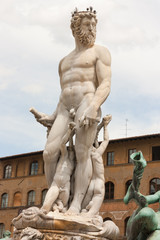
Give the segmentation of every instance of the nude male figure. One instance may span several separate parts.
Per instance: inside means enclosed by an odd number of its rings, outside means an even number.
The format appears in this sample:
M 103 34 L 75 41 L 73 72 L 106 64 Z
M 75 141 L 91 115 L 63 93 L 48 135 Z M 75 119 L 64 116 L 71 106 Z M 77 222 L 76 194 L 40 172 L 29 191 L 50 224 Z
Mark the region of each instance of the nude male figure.
M 76 124 L 75 148 L 77 164 L 76 166 L 75 175 L 74 197 L 69 210 L 70 212 L 79 213 L 81 209 L 81 204 L 82 202 L 92 176 L 92 167 L 90 154 L 97 130 L 97 124 L 100 119 L 101 114 L 100 107 L 110 93 L 110 87 L 111 71 L 110 66 L 111 62 L 110 53 L 105 47 L 94 45 L 96 34 L 96 25 L 97 21 L 95 12 L 91 8 L 86 11 L 79 12 L 76 10 L 73 14 L 71 21 L 71 27 L 73 35 L 75 39 L 75 49 L 60 61 L 59 68 L 59 72 L 61 88 L 61 93 L 57 109 L 53 115 L 40 118 L 38 121 L 47 126 L 47 123 L 54 122 L 49 133 L 43 156 L 45 164 L 45 172 L 49 188 L 51 186 L 55 172 L 58 159 L 60 152 L 60 143 L 62 138 L 67 131 L 68 125 L 73 120 Z M 72 109 L 76 116 L 71 115 Z
M 67 133 L 64 135 L 61 141 L 60 149 L 61 153 L 57 166 L 53 181 L 46 195 L 43 205 L 41 209 L 45 212 L 47 213 L 52 210 L 53 205 L 54 203 L 54 210 L 56 209 L 63 210 L 67 207 L 69 198 L 70 196 L 70 185 L 71 175 L 72 175 L 75 164 L 75 156 L 73 142 L 73 136 L 75 133 L 75 123 L 71 122 L 68 127 Z M 66 144 L 69 140 L 69 145 L 67 148 Z
M 96 146 L 92 148 L 91 156 L 93 167 L 93 173 L 91 181 L 85 197 L 82 203 L 82 208 L 84 208 L 87 210 L 81 211 L 85 212 L 84 216 L 91 217 L 92 217 L 98 214 L 100 208 L 102 203 L 103 203 L 105 191 L 104 182 L 105 182 L 104 175 L 104 167 L 103 160 L 102 156 L 109 142 L 109 136 L 107 127 L 112 118 L 112 116 L 110 115 L 106 115 L 98 126 L 97 133 L 97 137 L 95 145 Z M 104 127 L 103 138 L 104 138 L 100 145 L 98 143 L 98 134 L 102 127 Z M 85 211 L 88 210 L 88 212 Z

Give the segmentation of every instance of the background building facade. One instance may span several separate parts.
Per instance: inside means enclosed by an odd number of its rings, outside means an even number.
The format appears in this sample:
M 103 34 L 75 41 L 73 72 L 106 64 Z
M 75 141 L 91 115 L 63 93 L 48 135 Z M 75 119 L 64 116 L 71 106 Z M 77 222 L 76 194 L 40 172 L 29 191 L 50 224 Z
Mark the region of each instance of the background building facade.
M 43 164 L 42 151 L 37 152 L 2 158 L 0 160 L 0 220 L 0 238 L 2 237 L 2 233 L 4 229 L 12 231 L 12 227 L 11 220 L 15 217 L 24 209 L 34 205 L 40 207 L 43 201 L 47 190 L 47 186 L 46 181 L 44 174 L 44 168 Z
M 130 161 L 129 157 L 131 153 L 141 150 L 147 162 L 147 167 L 145 168 L 140 188 L 140 192 L 145 195 L 152 194 L 160 189 L 160 134 L 152 134 L 154 135 L 149 135 L 127 138 L 111 140 L 103 156 L 105 171 L 105 197 L 101 209 L 101 214 L 104 220 L 110 219 L 116 223 L 120 229 L 122 239 L 125 234 L 127 221 L 137 207 L 135 203 L 131 201 L 127 206 L 123 202 L 123 198 L 132 179 L 133 169 L 133 165 Z M 12 227 L 11 220 L 19 214 L 23 209 L 33 205 L 40 207 L 44 200 L 47 189 L 46 180 L 44 174 L 44 167 L 42 155 L 42 151 L 36 152 L 0 158 L 0 238 L 4 230 L 4 229 L 12 231 Z M 157 203 L 150 206 L 157 212 L 159 208 L 159 204 Z

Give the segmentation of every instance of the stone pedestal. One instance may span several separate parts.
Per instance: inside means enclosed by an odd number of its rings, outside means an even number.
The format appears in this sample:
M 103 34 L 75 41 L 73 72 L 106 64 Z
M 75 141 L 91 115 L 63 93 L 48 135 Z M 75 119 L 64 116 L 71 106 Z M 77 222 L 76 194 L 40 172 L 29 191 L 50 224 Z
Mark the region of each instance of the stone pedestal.
M 119 234 L 119 230 L 117 226 L 111 221 L 107 221 L 103 222 L 103 219 L 98 215 L 93 218 L 88 218 L 83 215 L 71 215 L 59 213 L 55 213 L 51 212 L 47 215 L 42 212 L 41 210 L 36 207 L 32 207 L 23 211 L 18 217 L 14 218 L 12 222 L 15 228 L 13 239 L 16 240 L 36 240 L 40 239 L 47 240 L 57 239 L 57 240 L 61 239 L 66 240 L 82 240 L 80 239 L 87 240 L 91 239 L 104 240 L 113 240 L 117 239 Z
M 26 240 L 31 238 L 33 240 L 42 240 L 40 239 L 47 240 L 92 240 L 110 240 L 107 238 L 101 237 L 97 237 L 82 233 L 69 232 L 65 231 L 51 230 L 40 229 L 38 230 L 28 227 L 22 230 L 16 230 L 14 233 L 13 239 L 16 240 Z

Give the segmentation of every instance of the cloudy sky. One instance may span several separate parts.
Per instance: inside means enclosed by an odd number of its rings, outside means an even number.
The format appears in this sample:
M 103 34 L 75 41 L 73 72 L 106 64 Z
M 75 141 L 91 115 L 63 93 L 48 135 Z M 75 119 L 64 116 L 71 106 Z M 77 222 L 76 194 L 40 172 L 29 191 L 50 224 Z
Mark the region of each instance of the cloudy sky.
M 74 47 L 74 41 L 70 29 L 70 19 L 71 13 L 77 6 L 79 10 L 83 10 L 90 6 L 97 10 L 98 25 L 97 26 L 97 38 L 96 43 L 107 47 L 111 53 L 112 59 L 112 88 L 111 93 L 107 101 L 102 105 L 103 115 L 108 113 L 112 114 L 113 119 L 109 127 L 110 139 L 156 133 L 160 133 L 160 23 L 160 0 L 64 0 L 0 0 L 0 124 L 0 157 L 35 151 L 43 150 L 46 139 L 46 129 L 34 120 L 33 115 L 29 112 L 29 108 L 33 106 L 40 111 L 50 114 L 54 111 L 59 98 L 60 90 L 58 72 L 58 64 L 62 57 L 68 54 Z

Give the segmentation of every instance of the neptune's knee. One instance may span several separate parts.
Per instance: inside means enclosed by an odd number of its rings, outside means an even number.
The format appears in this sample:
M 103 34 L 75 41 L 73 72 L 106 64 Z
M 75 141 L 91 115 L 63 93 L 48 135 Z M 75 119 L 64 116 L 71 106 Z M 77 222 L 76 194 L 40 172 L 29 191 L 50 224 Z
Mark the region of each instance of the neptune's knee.
M 50 158 L 49 156 L 49 152 L 46 150 L 43 151 L 43 156 L 44 162 L 48 162 Z
M 59 155 L 59 149 L 57 148 L 47 148 L 47 146 L 43 152 L 43 157 L 45 164 L 49 163 L 54 162 L 54 159 L 56 162 Z

